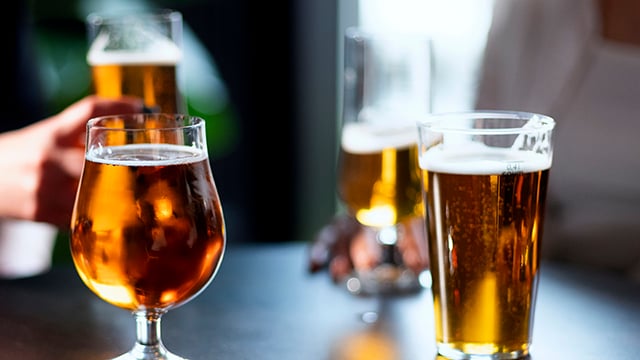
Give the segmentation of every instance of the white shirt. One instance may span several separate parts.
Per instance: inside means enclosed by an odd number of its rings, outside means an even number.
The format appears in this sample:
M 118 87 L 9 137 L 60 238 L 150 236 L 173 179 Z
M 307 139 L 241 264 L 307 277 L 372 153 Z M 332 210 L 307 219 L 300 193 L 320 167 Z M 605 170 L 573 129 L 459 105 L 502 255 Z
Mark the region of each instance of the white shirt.
M 554 157 L 550 180 L 542 250 L 545 256 L 618 270 L 640 280 L 640 48 L 608 41 L 601 37 L 597 1 L 573 0 L 497 0 L 494 18 L 487 45 L 476 108 L 530 111 L 552 116 L 556 121 Z

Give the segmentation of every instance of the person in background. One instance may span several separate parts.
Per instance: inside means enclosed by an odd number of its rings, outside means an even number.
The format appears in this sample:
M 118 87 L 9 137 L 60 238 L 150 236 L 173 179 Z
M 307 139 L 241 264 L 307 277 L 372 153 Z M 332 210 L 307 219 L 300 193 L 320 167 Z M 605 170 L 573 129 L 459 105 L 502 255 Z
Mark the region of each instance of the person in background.
M 640 281 L 640 143 L 640 122 L 638 118 L 640 105 L 640 2 L 633 0 L 495 0 L 493 17 L 480 74 L 475 109 L 517 110 L 541 113 L 553 117 L 557 123 L 553 165 L 550 178 L 542 248 L 542 258 L 570 262 L 617 272 L 623 276 Z M 335 219 L 319 231 L 310 248 L 309 269 L 313 273 L 327 267 L 335 280 L 353 268 L 357 224 L 339 214 Z
M 83 162 L 84 133 L 86 122 L 90 117 L 116 112 L 142 111 L 142 105 L 138 100 L 107 101 L 87 96 L 82 87 L 71 75 L 83 74 L 77 63 L 65 58 L 63 64 L 69 72 L 58 78 L 50 78 L 52 67 L 43 65 L 43 54 L 38 49 L 39 40 L 36 34 L 35 19 L 31 2 L 18 2 L 6 24 L 12 29 L 7 32 L 5 42 L 7 53 L 5 66 L 0 67 L 5 91 L 0 100 L 2 119 L 0 123 L 0 216 L 0 278 L 17 278 L 40 274 L 49 268 L 56 255 L 58 235 L 68 232 L 72 204 L 75 196 L 75 189 Z M 73 44 L 49 39 L 41 44 L 50 45 L 55 42 L 67 54 L 73 51 Z M 54 107 L 47 95 L 58 94 L 60 98 Z M 57 87 L 52 90 L 45 78 L 55 81 Z M 65 248 L 59 248 L 65 260 L 69 257 Z
M 0 133 L 0 181 L 0 253 L 0 277 L 12 278 L 35 274 L 44 271 L 50 264 L 53 239 L 37 238 L 32 239 L 27 236 L 19 236 L 19 232 L 15 230 L 14 220 L 29 221 L 63 230 L 68 229 L 76 190 L 84 161 L 84 135 L 88 119 L 99 115 L 138 112 L 142 111 L 142 103 L 140 99 L 126 98 L 118 100 L 106 100 L 90 95 L 71 105 L 60 113 L 21 128 Z
M 496 0 L 493 23 L 489 33 L 476 104 L 476 108 L 511 109 L 541 113 L 552 116 L 557 122 L 553 167 L 551 171 L 542 248 L 544 258 L 570 262 L 610 270 L 640 281 L 640 140 L 640 122 L 638 118 L 640 109 L 640 2 L 633 0 L 528 0 L 521 1 Z

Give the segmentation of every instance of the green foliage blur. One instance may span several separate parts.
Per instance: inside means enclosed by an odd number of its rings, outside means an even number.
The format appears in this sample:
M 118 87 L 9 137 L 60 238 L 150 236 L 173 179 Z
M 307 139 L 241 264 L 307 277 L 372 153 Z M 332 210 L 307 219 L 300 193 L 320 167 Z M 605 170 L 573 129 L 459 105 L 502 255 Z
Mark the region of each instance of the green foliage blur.
M 153 5 L 139 1 L 107 1 L 69 0 L 52 2 L 44 0 L 31 0 L 32 17 L 39 75 L 41 82 L 40 87 L 45 103 L 47 113 L 52 114 L 60 111 L 73 102 L 89 94 L 91 82 L 90 68 L 86 62 L 86 53 L 88 49 L 85 21 L 86 16 L 92 12 L 116 10 L 120 8 L 145 10 L 154 7 L 168 7 L 172 4 L 167 1 Z M 212 159 L 226 155 L 237 145 L 238 132 L 236 116 L 228 99 L 226 87 L 216 69 L 215 61 L 190 30 L 188 26 L 188 19 L 184 19 L 184 44 L 185 59 L 181 69 L 183 77 L 180 85 L 187 104 L 187 112 L 192 115 L 200 116 L 206 120 L 209 151 Z

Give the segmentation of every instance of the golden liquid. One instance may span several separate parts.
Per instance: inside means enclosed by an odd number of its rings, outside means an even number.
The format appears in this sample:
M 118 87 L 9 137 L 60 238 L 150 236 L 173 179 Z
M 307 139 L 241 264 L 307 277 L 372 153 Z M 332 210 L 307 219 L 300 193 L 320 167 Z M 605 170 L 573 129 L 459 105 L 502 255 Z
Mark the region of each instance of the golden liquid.
M 433 283 L 432 288 L 434 299 L 437 342 L 446 348 L 469 353 L 484 354 L 520 352 L 526 354 L 531 340 L 533 314 L 538 280 L 539 254 L 549 170 L 499 175 L 462 175 L 423 171 L 424 186 L 429 195 L 426 199 L 430 262 Z
M 422 216 L 423 210 L 420 180 L 420 174 L 417 159 L 417 145 L 413 144 L 401 148 L 387 147 L 378 152 L 362 153 L 352 153 L 342 148 L 340 152 L 338 191 L 340 197 L 350 210 L 362 224 L 373 226 L 386 226 L 393 225 L 409 217 Z
M 103 64 L 91 66 L 93 92 L 97 95 L 109 98 L 118 98 L 124 95 L 138 97 L 143 99 L 145 106 L 156 112 L 173 113 L 181 113 L 183 105 L 178 89 L 175 64 L 134 64 Z
M 71 250 L 76 267 L 84 283 L 102 299 L 114 305 L 131 310 L 150 308 L 170 308 L 186 302 L 206 287 L 213 277 L 222 259 L 225 243 L 223 214 L 207 158 L 193 162 L 176 162 L 166 165 L 125 166 L 86 160 L 72 219 Z M 171 156 L 160 149 L 161 156 Z

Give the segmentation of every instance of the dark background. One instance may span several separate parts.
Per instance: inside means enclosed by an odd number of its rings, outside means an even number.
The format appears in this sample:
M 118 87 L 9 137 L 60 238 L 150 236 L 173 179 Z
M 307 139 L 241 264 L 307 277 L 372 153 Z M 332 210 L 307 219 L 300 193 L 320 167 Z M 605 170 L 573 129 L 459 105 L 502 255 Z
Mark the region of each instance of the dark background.
M 227 157 L 212 160 L 212 165 L 223 201 L 228 205 L 229 237 L 237 235 L 243 239 L 259 239 L 263 241 L 282 241 L 294 239 L 294 228 L 286 223 L 297 223 L 295 208 L 296 180 L 296 143 L 294 137 L 296 130 L 295 112 L 296 96 L 294 89 L 295 69 L 293 59 L 295 34 L 292 27 L 293 2 L 289 0 L 264 2 L 242 0 L 233 1 L 167 2 L 165 5 L 181 11 L 185 19 L 215 59 L 222 78 L 227 85 L 231 101 L 237 112 L 241 130 L 240 143 L 236 150 Z

